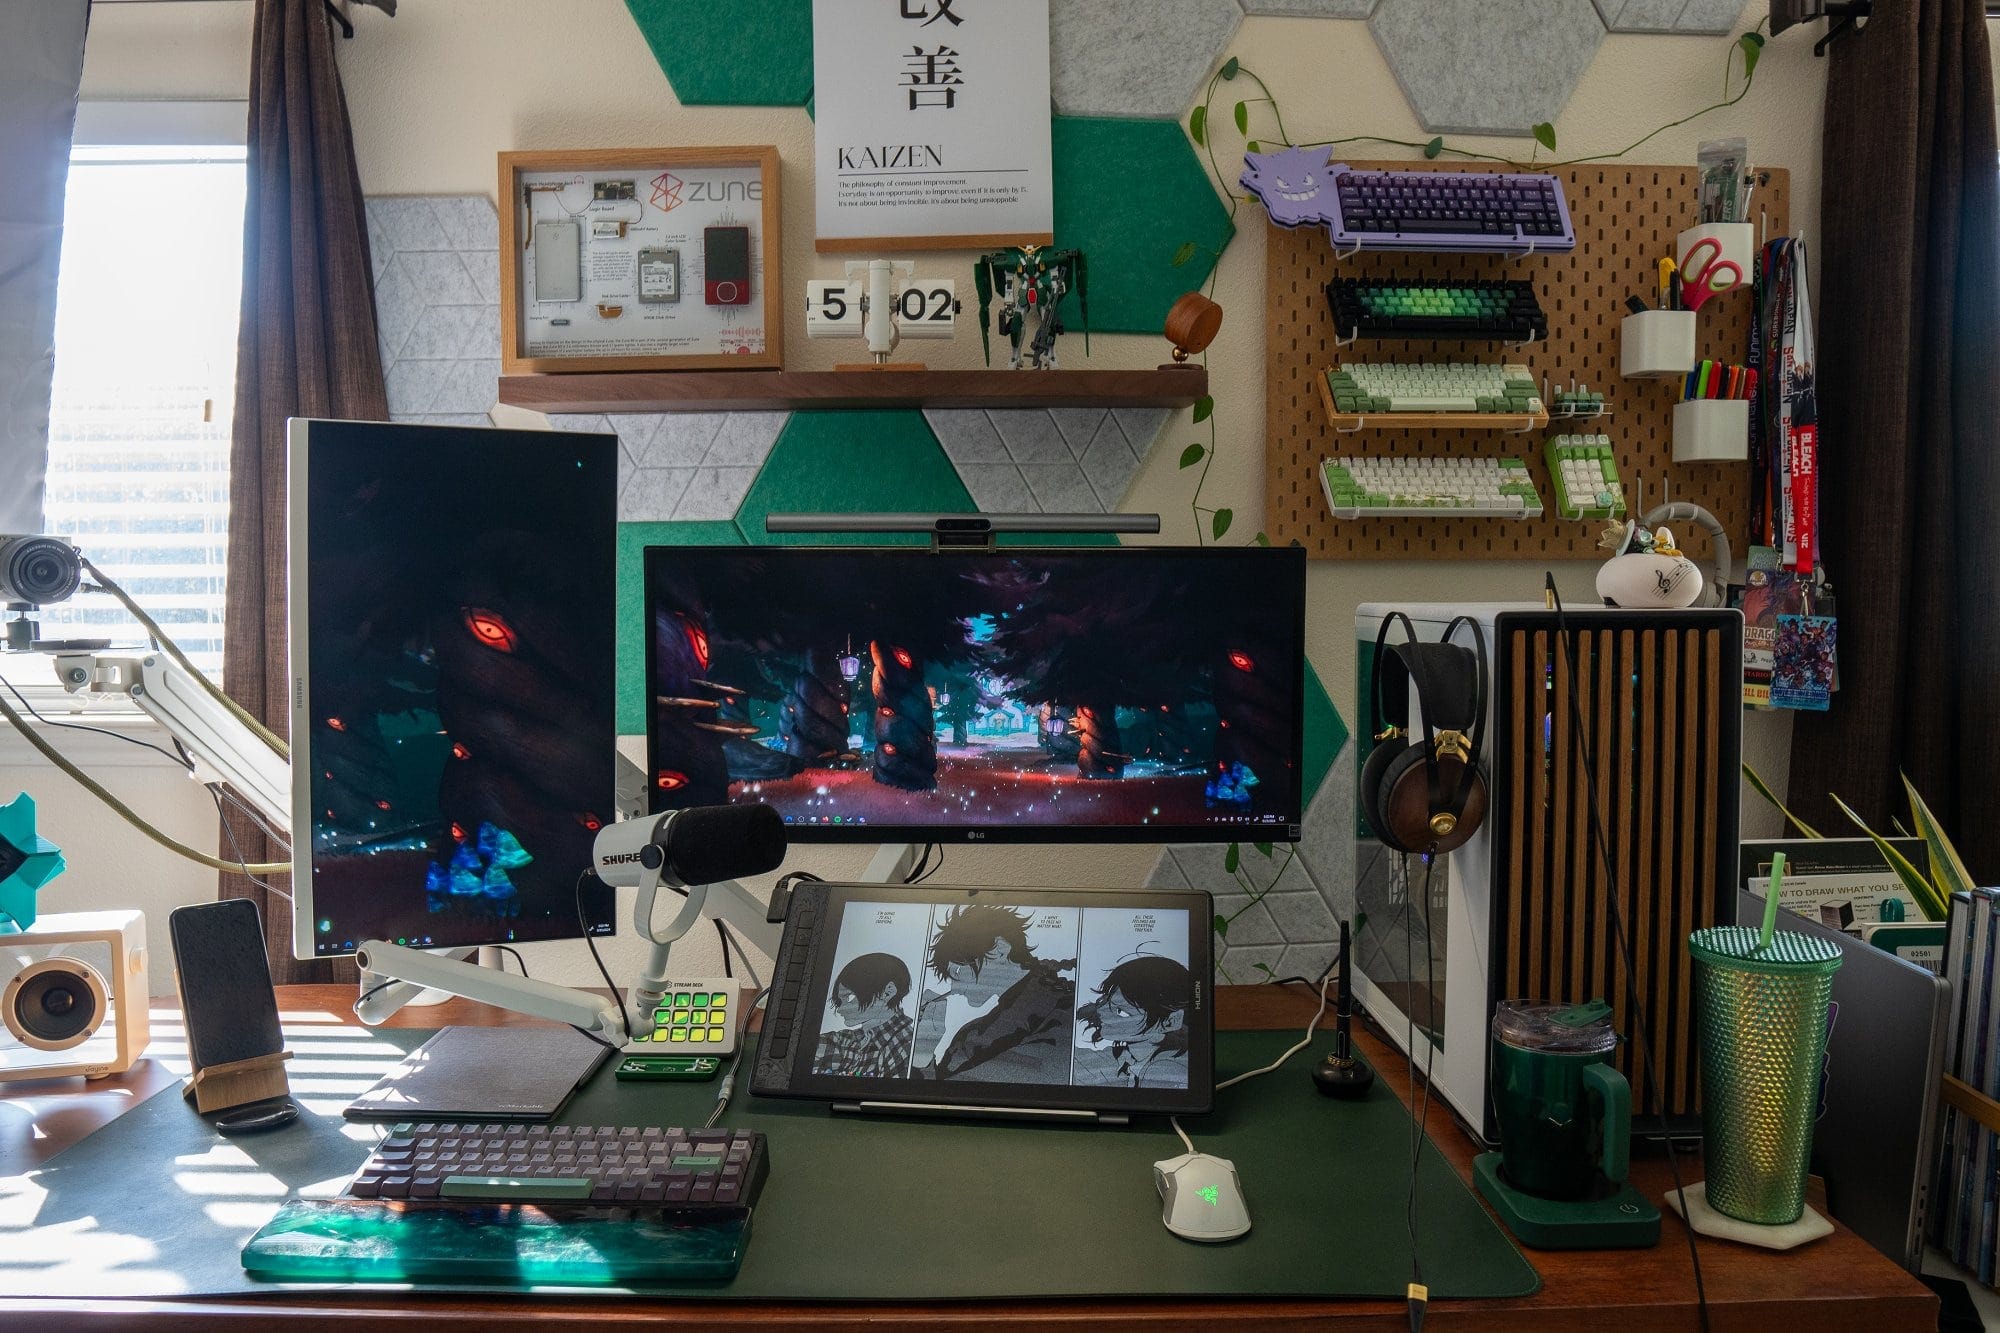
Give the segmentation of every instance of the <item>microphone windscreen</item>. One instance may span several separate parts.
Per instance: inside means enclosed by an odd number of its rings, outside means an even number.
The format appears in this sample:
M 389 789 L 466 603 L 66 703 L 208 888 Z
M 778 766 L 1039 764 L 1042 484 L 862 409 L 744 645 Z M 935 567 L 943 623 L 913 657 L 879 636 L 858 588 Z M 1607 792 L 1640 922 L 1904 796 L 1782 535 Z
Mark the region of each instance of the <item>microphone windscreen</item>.
M 768 872 L 783 864 L 787 843 L 784 824 L 776 811 L 766 804 L 751 805 L 694 807 L 680 812 L 672 821 L 666 846 L 666 870 L 683 885 L 703 885 Z

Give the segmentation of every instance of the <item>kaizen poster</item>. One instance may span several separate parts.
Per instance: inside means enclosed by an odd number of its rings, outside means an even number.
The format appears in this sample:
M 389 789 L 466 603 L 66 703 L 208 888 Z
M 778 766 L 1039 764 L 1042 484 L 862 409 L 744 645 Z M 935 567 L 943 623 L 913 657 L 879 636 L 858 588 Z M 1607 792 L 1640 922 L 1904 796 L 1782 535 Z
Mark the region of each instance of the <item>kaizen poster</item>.
M 816 247 L 820 252 L 969 248 L 1047 244 L 1054 238 L 1050 127 L 1049 0 L 814 0 Z

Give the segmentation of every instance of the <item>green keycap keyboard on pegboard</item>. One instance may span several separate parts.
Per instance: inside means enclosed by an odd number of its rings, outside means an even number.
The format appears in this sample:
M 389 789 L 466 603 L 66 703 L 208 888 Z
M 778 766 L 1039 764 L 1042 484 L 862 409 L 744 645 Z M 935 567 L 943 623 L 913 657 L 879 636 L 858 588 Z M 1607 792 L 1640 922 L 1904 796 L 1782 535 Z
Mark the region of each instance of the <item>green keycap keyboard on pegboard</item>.
M 1432 457 L 1401 456 L 1376 458 L 1345 457 L 1328 460 L 1321 468 L 1323 486 L 1334 516 L 1342 519 L 1422 516 L 1489 517 L 1524 519 L 1541 517 L 1544 509 L 1524 461 L 1514 458 Z
M 1602 434 L 1564 434 L 1551 437 L 1544 448 L 1553 488 L 1556 516 L 1568 519 L 1623 519 L 1626 515 L 1625 499 L 1609 438 Z
M 1456 282 L 1383 279 L 1341 278 L 1327 284 L 1326 291 L 1337 337 L 1407 337 L 1534 341 L 1548 337 L 1548 325 L 1531 283 L 1523 281 Z
M 733 981 L 721 976 L 696 980 L 670 981 L 654 1010 L 655 1027 L 648 1033 L 635 1028 L 631 1041 L 622 1049 L 627 1055 L 699 1054 L 709 1056 L 734 1055 L 738 1045 L 740 1024 Z
M 1349 363 L 1326 372 L 1331 404 L 1338 414 L 1479 414 L 1547 417 L 1536 382 L 1526 366 L 1479 363 Z

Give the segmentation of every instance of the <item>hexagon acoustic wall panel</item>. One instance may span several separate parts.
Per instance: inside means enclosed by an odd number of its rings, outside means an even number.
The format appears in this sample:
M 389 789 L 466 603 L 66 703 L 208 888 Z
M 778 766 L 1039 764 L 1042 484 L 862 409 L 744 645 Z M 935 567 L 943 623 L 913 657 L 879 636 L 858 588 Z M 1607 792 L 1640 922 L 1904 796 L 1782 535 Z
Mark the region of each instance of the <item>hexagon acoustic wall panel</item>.
M 365 200 L 378 320 L 378 339 L 392 421 L 449 425 L 486 425 L 497 394 L 499 331 L 498 222 L 492 201 L 482 196 L 376 197 Z
M 930 409 L 925 418 L 970 494 L 975 508 L 987 512 L 1112 512 L 1118 508 L 1131 481 L 1170 414 L 1167 409 Z
M 1163 850 L 1146 882 L 1149 887 L 1196 887 L 1208 890 L 1227 925 L 1217 943 L 1218 963 L 1227 979 L 1242 983 L 1292 975 L 1318 978 L 1337 953 L 1338 921 L 1353 912 L 1355 766 L 1345 724 L 1309 664 L 1307 694 L 1305 815 L 1299 844 L 1275 844 L 1267 856 L 1248 840 L 1237 844 L 1235 869 L 1225 845 L 1175 845 Z
M 736 412 L 728 413 L 622 414 L 593 419 L 604 425 L 565 427 L 611 429 L 618 434 L 622 448 L 619 518 L 622 522 L 693 521 L 731 522 L 788 419 L 786 412 Z
M 1484 0 L 1381 0 L 1370 21 L 1371 31 L 1419 120 L 1431 132 L 1527 135 L 1535 123 L 1555 120 L 1604 38 L 1604 24 L 1590 0 L 1513 0 L 1503 5 Z
M 1604 24 L 1613 33 L 1653 33 L 1723 35 L 1732 32 L 1745 6 L 1745 0 L 1594 0 Z
M 757 105 L 804 106 L 813 84 L 811 0 L 627 0 L 627 7 L 682 105 Z
M 1051 94 L 1058 114 L 1089 116 L 1178 117 L 1195 101 L 1197 91 L 1244 17 L 1237 0 L 1052 0 L 1050 11 Z
M 1052 125 L 1056 245 L 1083 250 L 1087 267 L 1089 318 L 1092 331 L 1159 334 L 1171 303 L 1186 291 L 1201 287 L 1235 229 L 1179 121 L 1057 117 Z M 1190 241 L 1197 247 L 1194 260 L 1178 268 L 1171 263 L 1179 248 Z M 1081 310 L 1066 320 L 1075 337 L 1082 327 Z
M 1245 13 L 1254 16 L 1300 16 L 1351 19 L 1366 19 L 1373 11 L 1379 0 L 1240 0 Z

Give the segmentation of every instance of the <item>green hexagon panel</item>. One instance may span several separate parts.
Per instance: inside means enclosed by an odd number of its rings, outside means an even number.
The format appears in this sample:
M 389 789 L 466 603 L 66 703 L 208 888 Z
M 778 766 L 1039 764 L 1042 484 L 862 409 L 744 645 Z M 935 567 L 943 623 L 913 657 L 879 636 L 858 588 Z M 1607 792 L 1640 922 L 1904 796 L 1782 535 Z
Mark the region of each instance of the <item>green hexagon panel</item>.
M 626 0 L 628 9 L 682 105 L 804 105 L 813 90 L 812 0 Z
M 1201 287 L 1235 231 L 1226 210 L 1178 121 L 1059 117 L 1052 121 L 1055 244 L 1082 250 L 1087 262 L 1089 325 L 1092 331 L 1160 334 L 1168 308 L 1183 292 Z M 1190 241 L 1196 247 L 1195 259 L 1179 268 L 1172 264 L 1177 250 Z
M 794 411 L 735 516 L 743 539 L 753 544 L 923 544 L 927 539 L 917 534 L 768 535 L 763 528 L 766 515 L 789 512 L 966 512 L 976 506 L 920 411 Z
M 1308 661 L 1305 672 L 1305 679 L 1302 807 L 1309 807 L 1349 738 L 1348 728 L 1323 685 L 1316 669 Z

